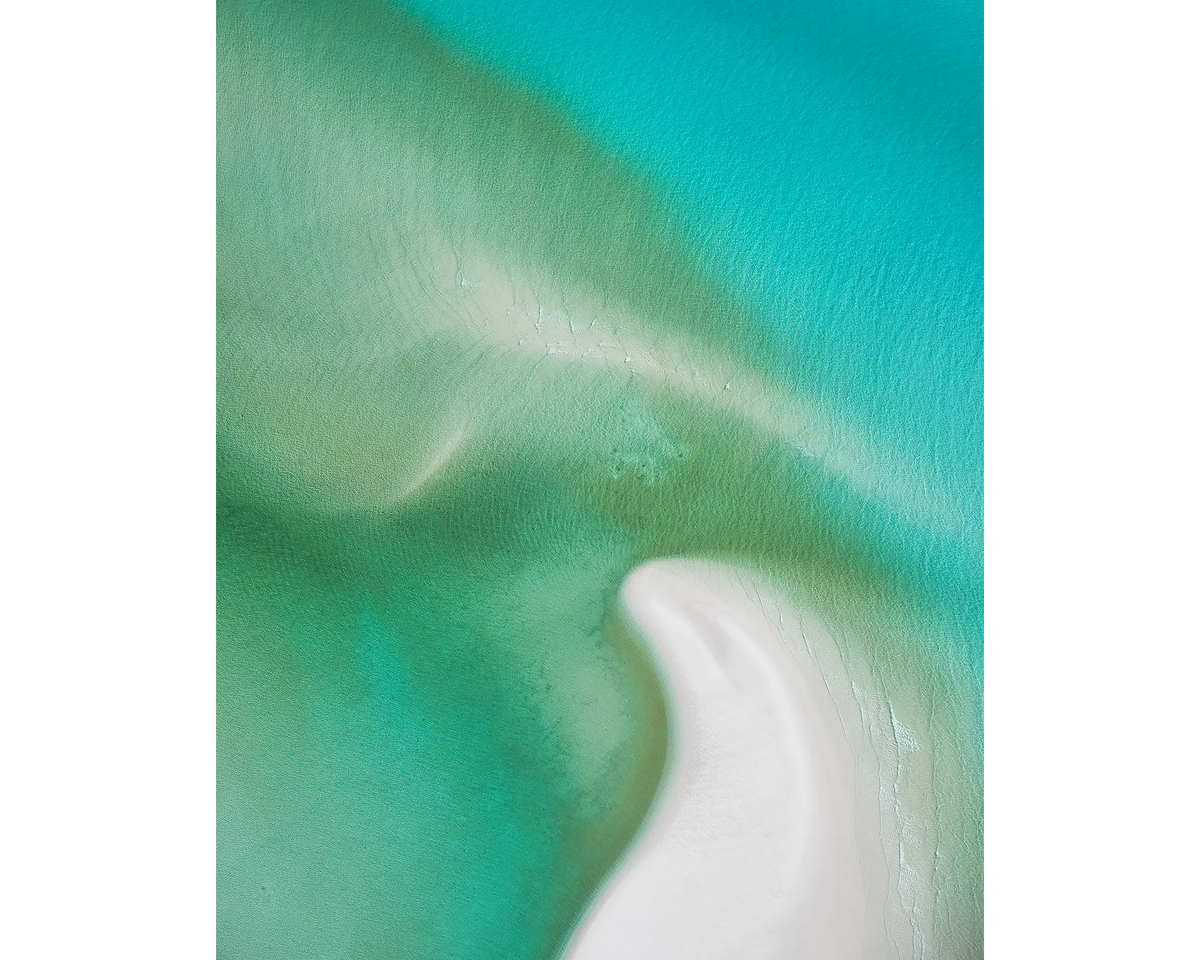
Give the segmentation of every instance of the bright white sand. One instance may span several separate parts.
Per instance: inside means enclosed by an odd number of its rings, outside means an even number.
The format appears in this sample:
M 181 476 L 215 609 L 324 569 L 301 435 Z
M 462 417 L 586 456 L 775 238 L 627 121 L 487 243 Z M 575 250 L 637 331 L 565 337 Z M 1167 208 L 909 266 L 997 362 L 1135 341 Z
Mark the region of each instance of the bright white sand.
M 750 582 L 713 565 L 660 561 L 638 568 L 623 587 L 622 600 L 660 662 L 672 714 L 674 751 L 664 788 L 642 834 L 578 928 L 565 954 L 572 960 L 598 960 L 809 957 L 827 960 L 863 957 L 876 937 L 868 917 L 868 885 L 856 827 L 855 756 L 821 676 L 785 640 L 786 619 Z

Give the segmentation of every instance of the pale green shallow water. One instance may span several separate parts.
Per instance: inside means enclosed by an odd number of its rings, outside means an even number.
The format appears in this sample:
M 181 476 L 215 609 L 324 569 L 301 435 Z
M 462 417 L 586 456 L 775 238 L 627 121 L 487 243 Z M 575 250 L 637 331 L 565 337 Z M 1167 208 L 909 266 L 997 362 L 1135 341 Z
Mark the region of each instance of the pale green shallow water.
M 578 127 L 495 72 L 469 63 L 393 8 L 371 1 L 222 3 L 218 15 L 218 946 L 220 957 L 552 957 L 640 823 L 656 788 L 666 750 L 667 714 L 651 670 L 614 607 L 617 587 L 634 565 L 656 556 L 705 555 L 756 566 L 798 584 L 826 610 L 861 627 L 881 674 L 921 688 L 948 761 L 937 802 L 948 867 L 943 931 L 961 958 L 980 950 L 980 592 L 973 501 L 951 498 L 951 512 L 886 495 L 730 406 L 686 387 L 695 370 L 665 384 L 622 362 L 586 362 L 531 323 L 510 332 L 514 286 L 495 277 L 531 277 L 552 324 L 569 323 L 572 343 L 596 314 L 617 316 L 618 353 L 666 355 L 682 339 L 734 385 L 763 382 L 801 403 L 806 398 L 762 303 L 712 267 L 712 246 L 656 185 Z M 880 484 L 909 469 L 865 424 L 841 454 Z M 946 473 L 970 477 L 970 449 Z

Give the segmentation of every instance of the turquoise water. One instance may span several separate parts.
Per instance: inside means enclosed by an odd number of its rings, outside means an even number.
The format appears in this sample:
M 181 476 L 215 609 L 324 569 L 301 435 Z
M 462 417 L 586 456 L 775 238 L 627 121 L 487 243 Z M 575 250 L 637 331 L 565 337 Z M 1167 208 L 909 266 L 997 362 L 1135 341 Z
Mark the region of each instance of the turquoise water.
M 962 509 L 964 562 L 979 563 L 982 506 L 983 90 L 982 4 L 974 2 L 719 2 L 679 3 L 668 0 L 546 3 L 542 0 L 408 0 L 406 8 L 417 11 L 445 37 L 560 107 L 662 189 L 685 220 L 705 262 L 757 307 L 755 318 L 770 329 L 780 370 L 834 416 L 848 418 L 893 456 L 946 488 Z
M 938 776 L 920 798 L 942 851 L 937 908 L 943 956 L 972 957 L 981 949 L 981 50 L 976 6 L 566 4 L 396 4 L 378 0 L 221 0 L 218 6 L 218 783 L 218 954 L 223 957 L 553 957 L 638 828 L 662 777 L 669 725 L 662 690 L 614 600 L 624 577 L 653 557 L 701 556 L 760 569 L 856 631 L 878 677 L 913 694 L 930 719 Z M 832 445 L 799 442 L 788 432 L 792 410 L 805 424 L 832 424 Z

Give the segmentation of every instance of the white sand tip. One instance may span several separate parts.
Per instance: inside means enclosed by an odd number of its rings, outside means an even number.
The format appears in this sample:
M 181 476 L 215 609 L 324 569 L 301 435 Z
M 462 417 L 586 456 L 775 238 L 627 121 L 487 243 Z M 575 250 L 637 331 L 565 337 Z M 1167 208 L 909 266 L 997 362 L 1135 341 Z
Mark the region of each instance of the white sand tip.
M 853 755 L 820 679 L 806 676 L 752 588 L 717 567 L 657 561 L 637 569 L 624 584 L 621 598 L 660 663 L 673 721 L 673 756 L 647 827 L 580 925 L 564 955 L 574 960 L 815 957 L 831 960 L 864 956 L 866 895 L 855 830 Z

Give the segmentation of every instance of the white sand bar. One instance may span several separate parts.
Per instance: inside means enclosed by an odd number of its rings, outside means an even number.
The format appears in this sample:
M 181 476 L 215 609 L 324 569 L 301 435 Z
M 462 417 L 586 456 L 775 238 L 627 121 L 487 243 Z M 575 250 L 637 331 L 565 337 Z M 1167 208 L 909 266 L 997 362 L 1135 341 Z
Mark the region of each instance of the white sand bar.
M 797 958 L 862 958 L 866 949 L 866 889 L 855 830 L 854 757 L 820 677 L 802 668 L 781 634 L 781 617 L 770 615 L 751 585 L 715 566 L 660 560 L 637 569 L 624 584 L 621 599 L 660 662 L 672 717 L 673 755 L 656 804 L 642 833 L 581 924 L 564 955 L 572 960 L 672 960 Z

